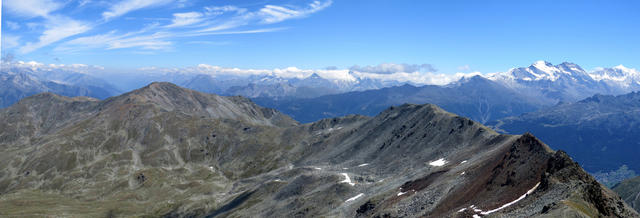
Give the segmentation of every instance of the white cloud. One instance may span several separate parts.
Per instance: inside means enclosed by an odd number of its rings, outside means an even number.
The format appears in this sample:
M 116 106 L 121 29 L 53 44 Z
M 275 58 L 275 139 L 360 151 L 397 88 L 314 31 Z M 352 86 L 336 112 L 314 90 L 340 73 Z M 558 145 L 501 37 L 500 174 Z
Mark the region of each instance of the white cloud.
M 384 73 L 372 72 L 359 72 L 348 69 L 329 68 L 325 69 L 302 69 L 295 67 L 268 69 L 252 69 L 230 68 L 223 67 L 205 64 L 201 64 L 196 67 L 176 68 L 143 68 L 139 70 L 149 73 L 168 73 L 177 72 L 189 74 L 205 74 L 213 76 L 240 76 L 263 75 L 275 76 L 285 78 L 305 78 L 310 76 L 315 73 L 326 79 L 337 81 L 345 81 L 352 82 L 361 79 L 372 79 L 387 82 L 392 81 L 422 85 L 446 85 L 459 80 L 464 77 L 470 77 L 483 74 L 478 72 L 468 73 L 462 73 L 450 74 L 414 71 L 412 72 L 400 72 L 402 71 Z
M 194 12 L 188 12 L 186 13 L 174 13 L 173 15 L 174 17 L 172 21 L 172 24 L 165 26 L 168 27 L 180 27 L 195 24 L 201 22 L 203 19 L 203 15 L 202 13 Z
M 0 37 L 2 37 L 2 46 L 1 44 L 2 49 L 7 49 L 14 48 L 19 46 L 19 42 L 20 38 L 19 36 L 15 36 L 6 34 L 4 34 Z
M 172 0 L 124 0 L 112 6 L 109 10 L 102 13 L 102 17 L 106 20 L 108 20 L 113 18 L 118 17 L 132 11 L 137 10 L 144 8 L 155 6 L 163 5 L 172 2 Z
M 35 23 L 31 22 L 26 24 L 30 29 L 36 29 L 41 26 L 45 27 L 42 35 L 38 38 L 38 42 L 29 42 L 20 48 L 19 47 L 19 52 L 24 54 L 29 53 L 40 48 L 74 35 L 86 32 L 92 28 L 89 24 L 69 18 L 69 17 L 58 15 L 51 15 L 51 13 L 63 7 L 65 4 L 48 0 L 16 0 L 12 1 L 3 1 L 8 10 L 21 16 L 30 17 L 41 17 L 46 20 L 42 23 Z M 15 29 L 19 28 L 19 24 L 12 24 L 12 22 L 6 21 L 10 28 Z
M 366 78 L 371 79 L 375 79 L 385 81 L 391 81 L 406 82 L 415 84 L 444 85 L 449 84 L 458 80 L 464 77 L 468 77 L 477 75 L 481 75 L 481 73 L 477 72 L 466 74 L 462 73 L 450 74 L 446 74 L 442 73 L 438 74 L 430 72 L 398 72 L 387 74 L 372 73 L 362 72 L 351 72 L 359 78 L 365 79 Z
M 6 0 L 2 2 L 4 7 L 8 9 L 8 11 L 12 12 L 18 15 L 26 17 L 47 17 L 50 13 L 59 9 L 65 6 L 59 2 L 55 2 L 51 0 Z
M 46 64 L 34 61 L 27 61 L 29 62 L 21 61 L 16 61 L 12 62 L 2 62 L 3 67 L 20 68 L 30 69 L 33 71 L 48 71 L 58 69 L 76 72 L 89 74 L 104 70 L 105 68 L 101 66 L 94 65 L 78 64 Z
M 235 12 L 235 15 L 225 20 L 217 20 L 210 22 L 208 26 L 198 31 L 199 32 L 212 32 L 231 29 L 252 24 L 271 24 L 281 22 L 289 19 L 302 18 L 322 10 L 328 7 L 332 4 L 331 0 L 325 1 L 315 1 L 303 8 L 288 6 L 266 5 L 257 11 L 247 12 L 247 9 L 241 8 L 234 6 L 205 7 L 205 14 L 210 17 L 214 17 L 229 12 Z
M 231 68 L 224 67 L 205 64 L 200 64 L 195 67 L 177 68 L 166 68 L 148 67 L 140 68 L 137 70 L 147 73 L 173 73 L 178 72 L 188 74 L 204 74 L 214 76 L 238 76 L 242 77 L 256 75 L 267 75 L 285 78 L 300 78 L 300 79 L 308 77 L 315 73 L 326 79 L 332 80 L 353 81 L 357 79 L 349 73 L 349 70 L 345 69 L 338 69 L 332 70 L 322 69 L 318 70 L 312 69 L 300 69 L 296 67 L 279 68 L 271 69 L 253 69 Z
M 332 4 L 331 0 L 322 2 L 320 1 L 315 1 L 309 4 L 307 8 L 301 9 L 288 8 L 283 6 L 267 5 L 259 11 L 258 15 L 263 23 L 275 23 L 283 21 L 289 19 L 305 17 L 306 16 L 324 9 L 328 7 Z
M 78 7 L 82 7 L 88 4 L 89 3 L 91 3 L 91 0 L 79 0 L 78 3 Z
M 12 30 L 16 30 L 20 28 L 20 25 L 18 23 L 9 21 L 5 21 L 6 26 L 10 29 Z
M 247 34 L 271 32 L 285 29 L 284 27 L 268 28 L 258 28 L 257 26 L 278 22 L 288 19 L 303 17 L 328 7 L 333 2 L 329 0 L 324 2 L 316 1 L 302 8 L 291 6 L 280 6 L 268 5 L 250 13 L 247 9 L 231 5 L 203 7 L 201 11 L 194 11 L 182 13 L 174 13 L 171 22 L 163 25 L 152 25 L 141 30 L 127 33 L 116 33 L 117 31 L 77 38 L 61 44 L 54 49 L 57 51 L 77 51 L 94 48 L 114 49 L 129 48 L 140 48 L 148 50 L 155 50 L 166 49 L 173 46 L 172 39 L 179 38 L 212 35 Z M 123 0 L 113 5 L 101 15 L 107 22 L 111 19 L 131 11 L 164 4 L 176 1 L 174 0 Z M 240 30 L 239 27 L 249 27 Z M 190 27 L 188 28 L 174 28 L 176 27 Z
M 170 36 L 170 34 L 161 32 L 148 35 L 138 35 L 137 33 L 119 34 L 114 31 L 108 33 L 97 35 L 77 38 L 64 43 L 54 50 L 63 52 L 68 51 L 76 51 L 86 49 L 93 49 L 97 48 L 108 49 L 116 49 L 138 47 L 149 50 L 160 50 L 169 48 L 172 44 L 170 41 L 161 40 Z
M 170 47 L 172 43 L 168 41 L 161 40 L 161 38 L 165 38 L 160 32 L 159 34 L 155 34 L 144 36 L 131 37 L 127 38 L 119 39 L 109 42 L 109 47 L 106 49 L 117 49 L 124 48 L 139 47 L 143 49 L 152 50 L 157 50 L 166 49 Z
M 62 16 L 49 16 L 46 22 L 47 24 L 45 30 L 39 38 L 39 41 L 35 43 L 29 42 L 18 50 L 22 53 L 28 53 L 45 46 L 71 36 L 86 32 L 91 29 L 91 26 L 83 22 L 78 21 Z
M 214 16 L 221 15 L 227 12 L 235 12 L 239 14 L 243 14 L 247 12 L 247 10 L 248 9 L 236 7 L 238 6 L 226 5 L 228 6 L 217 6 L 205 7 L 205 14 L 209 16 Z
M 400 72 L 411 73 L 420 71 L 433 72 L 437 71 L 432 65 L 428 64 L 423 64 L 419 65 L 415 64 L 402 64 L 388 63 L 385 63 L 374 66 L 365 66 L 361 67 L 356 65 L 350 68 L 350 70 L 358 72 L 372 73 L 377 74 L 390 74 Z

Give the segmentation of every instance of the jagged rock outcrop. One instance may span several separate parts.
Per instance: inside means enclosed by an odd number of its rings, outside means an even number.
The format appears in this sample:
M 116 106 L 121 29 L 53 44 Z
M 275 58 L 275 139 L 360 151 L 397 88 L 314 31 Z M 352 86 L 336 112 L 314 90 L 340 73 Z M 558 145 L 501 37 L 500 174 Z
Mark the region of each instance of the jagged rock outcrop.
M 154 83 L 141 89 L 102 101 L 62 97 L 52 94 L 43 94 L 30 97 L 0 112 L 0 216 L 26 216 L 43 214 L 65 216 L 134 216 L 138 215 L 216 217 L 311 217 L 315 216 L 362 217 L 469 217 L 473 216 L 540 217 L 638 217 L 637 213 L 628 207 L 616 194 L 599 184 L 562 151 L 554 151 L 531 135 L 501 135 L 473 121 L 445 111 L 434 105 L 404 105 L 387 109 L 375 117 L 352 115 L 302 125 L 274 110 L 260 107 L 241 97 L 223 97 L 187 90 L 168 83 Z

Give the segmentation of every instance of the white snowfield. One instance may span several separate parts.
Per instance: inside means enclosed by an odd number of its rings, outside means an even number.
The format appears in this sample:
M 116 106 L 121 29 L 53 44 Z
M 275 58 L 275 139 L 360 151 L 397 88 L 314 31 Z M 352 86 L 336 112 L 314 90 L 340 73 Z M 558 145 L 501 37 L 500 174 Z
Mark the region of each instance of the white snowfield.
M 339 183 L 347 183 L 352 186 L 356 185 L 354 184 L 356 183 L 353 183 L 347 173 L 341 173 L 345 178 L 344 180 Z
M 447 162 L 444 158 L 440 158 L 440 159 L 430 162 L 429 165 L 434 166 L 442 166 L 446 164 Z
M 479 212 L 482 215 L 488 215 L 508 207 L 514 204 L 523 199 L 527 196 L 534 192 L 540 184 L 540 182 L 538 182 L 534 187 L 529 190 L 524 194 L 517 199 L 513 201 L 503 205 L 495 209 L 487 211 L 483 211 L 479 209 L 474 205 L 472 205 L 467 208 L 463 208 L 457 211 L 459 212 L 459 213 L 464 211 L 467 209 L 471 209 L 475 212 Z M 480 217 L 479 215 L 475 214 L 474 213 L 473 217 Z
M 369 165 L 368 163 L 366 163 L 358 165 L 358 167 L 363 167 Z
M 505 208 L 510 206 L 525 198 L 527 196 L 534 192 L 540 184 L 540 182 L 538 182 L 533 188 L 529 190 L 524 194 L 517 199 L 502 206 L 495 209 L 484 212 L 481 212 L 482 215 L 487 215 Z
M 345 203 L 348 202 L 353 201 L 365 195 L 363 194 L 365 193 L 361 193 L 353 197 L 346 200 Z

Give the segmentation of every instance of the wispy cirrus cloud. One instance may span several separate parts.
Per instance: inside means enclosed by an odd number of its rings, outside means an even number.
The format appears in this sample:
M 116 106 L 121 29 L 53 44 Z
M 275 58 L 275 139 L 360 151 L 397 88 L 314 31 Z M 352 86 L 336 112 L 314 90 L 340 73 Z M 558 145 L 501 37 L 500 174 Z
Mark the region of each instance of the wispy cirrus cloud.
M 52 12 L 62 8 L 64 4 L 50 0 L 8 0 L 2 2 L 3 6 L 10 12 L 24 17 L 46 17 Z
M 314 1 L 305 8 L 300 9 L 290 8 L 282 6 L 272 5 L 267 5 L 259 11 L 258 15 L 263 23 L 275 23 L 283 21 L 289 19 L 297 18 L 301 18 L 324 9 L 328 7 L 332 4 L 332 1 L 323 1 L 325 2 L 318 1 Z
M 16 30 L 20 28 L 20 24 L 16 23 L 18 22 L 5 21 L 5 24 L 8 28 L 12 30 Z
M 19 48 L 18 51 L 24 54 L 29 53 L 35 50 L 61 40 L 71 36 L 86 32 L 92 27 L 84 22 L 78 21 L 62 15 L 52 15 L 52 13 L 62 8 L 65 4 L 49 0 L 15 0 L 13 1 L 4 1 L 3 3 L 10 13 L 29 18 L 39 17 L 44 19 L 43 23 L 45 27 L 37 42 L 28 42 Z M 11 26 L 17 26 L 13 30 L 18 28 L 20 26 L 8 24 Z M 6 23 L 11 23 L 10 21 Z
M 84 49 L 102 48 L 106 49 L 139 48 L 145 50 L 160 50 L 170 48 L 176 38 L 180 38 L 213 35 L 250 34 L 278 31 L 284 29 L 283 27 L 261 28 L 262 27 L 289 19 L 304 17 L 328 7 L 333 2 L 329 0 L 323 2 L 315 1 L 303 7 L 265 5 L 253 11 L 248 9 L 230 5 L 222 6 L 206 6 L 197 11 L 173 13 L 173 18 L 170 23 L 161 25 L 151 25 L 143 30 L 125 33 L 114 31 L 98 35 L 81 37 L 68 41 L 58 46 L 57 51 L 78 51 Z M 139 6 L 151 6 L 150 2 L 162 4 L 159 0 L 151 1 L 135 4 Z M 239 29 L 248 27 L 251 29 Z M 135 8 L 131 6 L 125 8 Z
M 145 50 L 161 50 L 171 48 L 182 38 L 236 34 L 252 34 L 278 31 L 289 28 L 273 25 L 287 20 L 305 17 L 329 7 L 333 2 L 329 0 L 316 0 L 309 3 L 280 5 L 274 4 L 268 4 L 260 6 L 254 5 L 247 7 L 232 5 L 208 5 L 180 0 L 122 0 L 111 3 L 103 1 L 80 0 L 76 2 L 47 0 L 12 0 L 3 2 L 8 12 L 21 18 L 25 30 L 30 31 L 29 35 L 15 33 L 23 44 L 8 43 L 20 53 L 27 54 L 47 46 L 54 44 L 53 51 L 60 52 L 79 52 L 94 49 L 104 49 L 108 50 L 129 48 Z M 140 19 L 136 18 L 136 22 L 124 24 L 110 25 L 110 23 L 120 22 L 124 19 L 126 14 L 160 6 L 168 6 L 159 10 L 169 14 L 154 14 L 149 16 L 143 12 L 136 15 L 144 15 Z M 85 21 L 77 19 L 72 16 L 84 10 L 91 11 L 98 18 L 91 21 Z M 20 22 L 9 20 L 4 23 L 10 30 L 17 31 L 21 28 Z M 140 30 L 134 30 L 141 25 L 145 25 Z M 107 8 L 100 12 L 94 13 L 101 8 Z M 94 35 L 83 35 L 90 32 Z M 66 13 L 71 10 L 75 13 Z M 206 40 L 211 42 L 216 40 Z
M 61 16 L 49 16 L 47 19 L 47 27 L 39 38 L 39 42 L 28 42 L 18 50 L 22 53 L 28 53 L 40 48 L 48 45 L 71 36 L 86 32 L 87 31 L 92 28 L 89 24 L 71 19 L 67 17 Z
M 170 24 L 165 27 L 178 27 L 190 25 L 198 23 L 202 21 L 203 21 L 203 14 L 198 12 L 188 12 L 184 13 L 174 13 L 173 15 L 174 17 L 171 24 Z
M 112 19 L 123 15 L 132 11 L 154 6 L 158 6 L 167 4 L 172 2 L 172 0 L 125 0 L 117 3 L 111 6 L 110 9 L 102 13 L 102 17 L 106 20 Z
M 2 43 L 1 47 L 5 49 L 7 49 L 17 47 L 21 44 L 19 42 L 20 38 L 19 36 L 4 34 L 2 36 Z

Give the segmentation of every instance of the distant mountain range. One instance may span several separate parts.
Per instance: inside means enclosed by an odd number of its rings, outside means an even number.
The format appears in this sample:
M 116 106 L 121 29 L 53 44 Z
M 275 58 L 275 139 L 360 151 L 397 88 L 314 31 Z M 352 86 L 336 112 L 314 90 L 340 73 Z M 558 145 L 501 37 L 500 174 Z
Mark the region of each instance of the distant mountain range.
M 111 217 L 124 216 L 179 217 L 484 217 L 636 217 L 640 216 L 615 193 L 597 182 L 563 151 L 554 151 L 532 135 L 502 135 L 474 121 L 448 112 L 432 104 L 419 105 L 409 104 L 388 108 L 373 118 L 356 115 L 326 119 L 303 125 L 275 110 L 261 107 L 242 97 L 226 97 L 198 92 L 167 83 L 153 83 L 142 88 L 101 101 L 79 97 L 71 98 L 49 93 L 34 95 L 0 111 L 0 216 L 14 217 L 35 216 Z
M 515 68 L 503 73 L 492 74 L 486 76 L 490 79 L 535 98 L 544 99 L 554 102 L 572 102 L 597 94 L 625 94 L 632 91 L 640 90 L 640 73 L 633 69 L 628 69 L 622 66 L 618 66 L 613 68 L 605 68 L 589 73 L 576 64 L 565 62 L 555 66 L 548 62 L 543 61 L 539 61 L 526 68 Z
M 53 69 L 45 70 L 21 67 L 22 68 L 4 66 L 0 72 L 0 108 L 9 106 L 26 97 L 44 92 L 50 92 L 66 96 L 85 96 L 102 99 L 122 93 L 108 82 L 82 73 L 57 69 Z
M 295 76 L 279 76 L 275 73 L 253 74 L 233 74 L 233 69 L 224 74 L 208 73 L 204 71 L 193 70 L 182 71 L 178 69 L 169 70 L 151 69 L 139 72 L 131 72 L 109 73 L 90 69 L 83 72 L 76 72 L 67 67 L 59 69 L 29 62 L 17 62 L 15 63 L 3 63 L 2 72 L 26 73 L 40 80 L 79 87 L 91 90 L 90 95 L 100 98 L 114 95 L 123 91 L 132 90 L 154 81 L 166 81 L 199 91 L 227 96 L 240 95 L 251 98 L 260 98 L 262 102 L 272 105 L 284 105 L 297 99 L 308 99 L 331 95 L 347 94 L 351 92 L 356 92 L 401 86 L 407 84 L 418 87 L 426 86 L 423 82 L 400 81 L 383 77 L 363 76 L 361 72 L 350 71 L 338 78 L 325 78 L 317 73 L 312 73 L 305 77 Z M 573 102 L 597 94 L 623 94 L 640 89 L 640 73 L 634 69 L 629 69 L 622 66 L 598 69 L 592 72 L 587 72 L 578 65 L 564 62 L 556 66 L 544 61 L 538 61 L 528 67 L 514 68 L 502 73 L 479 75 L 509 89 L 508 95 L 515 93 L 529 98 L 527 102 L 539 102 L 539 107 L 549 106 L 561 102 Z M 503 117 L 498 110 L 489 117 L 469 114 L 473 118 L 483 122 Z M 437 86 L 446 87 L 459 86 L 470 80 L 471 75 L 449 84 Z M 326 115 L 311 115 L 320 118 L 332 115 L 357 112 L 358 111 L 324 111 Z M 412 98 L 418 103 L 428 103 L 429 98 L 422 99 Z M 312 117 L 297 117 L 304 121 L 311 121 Z M 58 93 L 73 96 L 78 94 Z M 537 108 L 529 108 L 525 111 L 535 110 Z M 479 89 L 484 87 L 469 85 Z M 400 98 L 397 102 L 405 103 Z M 379 110 L 369 114 L 376 114 Z M 517 115 L 510 112 L 508 115 Z M 105 89 L 100 91 L 95 89 Z
M 407 103 L 423 104 L 430 103 L 438 105 L 445 109 L 483 123 L 495 119 L 534 111 L 550 103 L 533 98 L 530 98 L 501 84 L 479 76 L 465 78 L 456 83 L 445 86 L 430 85 L 418 87 L 409 85 L 357 92 L 351 92 L 333 95 L 329 95 L 307 99 L 289 99 L 275 100 L 271 98 L 253 98 L 255 102 L 261 105 L 277 109 L 304 123 L 318 120 L 329 117 L 342 116 L 350 114 L 356 114 L 372 116 L 391 106 Z
M 566 62 L 556 65 L 543 61 L 538 61 L 528 67 L 514 68 L 506 72 L 482 75 L 480 76 L 500 84 L 521 94 L 552 105 L 559 102 L 573 102 L 597 94 L 623 94 L 633 91 L 640 90 L 640 73 L 634 69 L 630 69 L 620 66 L 598 69 L 592 72 L 587 72 L 576 64 Z M 313 74 L 305 78 L 285 78 L 266 75 L 245 77 L 198 75 L 193 79 L 183 82 L 177 82 L 183 86 L 206 92 L 224 95 L 241 95 L 252 98 L 268 98 L 280 100 L 286 100 L 304 98 L 311 98 L 335 94 L 358 91 L 375 90 L 408 84 L 420 87 L 426 84 L 360 77 L 353 72 L 349 72 L 351 80 L 326 79 L 317 74 Z M 444 86 L 462 83 L 470 78 L 468 77 Z
M 613 68 L 602 69 L 589 74 L 576 64 L 564 63 L 555 66 L 547 62 L 540 61 L 526 68 L 515 68 L 506 72 L 481 76 L 465 77 L 453 83 L 443 86 L 430 85 L 417 87 L 411 86 L 389 87 L 381 89 L 358 92 L 351 92 L 306 99 L 278 99 L 266 97 L 254 98 L 259 104 L 278 109 L 302 122 L 310 122 L 333 116 L 340 116 L 350 114 L 374 115 L 389 106 L 405 103 L 434 103 L 450 111 L 466 116 L 483 123 L 509 116 L 516 116 L 522 113 L 535 111 L 541 108 L 552 106 L 561 102 L 573 102 L 595 94 L 621 94 L 640 89 L 637 71 L 620 66 Z
M 589 172 L 605 172 L 615 170 L 626 164 L 630 169 L 640 173 L 640 148 L 640 99 L 640 92 L 633 92 L 628 94 L 616 96 L 608 95 L 596 95 L 574 103 L 566 103 L 513 117 L 504 118 L 490 123 L 494 128 L 513 134 L 519 134 L 530 132 L 548 143 L 552 148 L 565 150 L 570 154 Z

